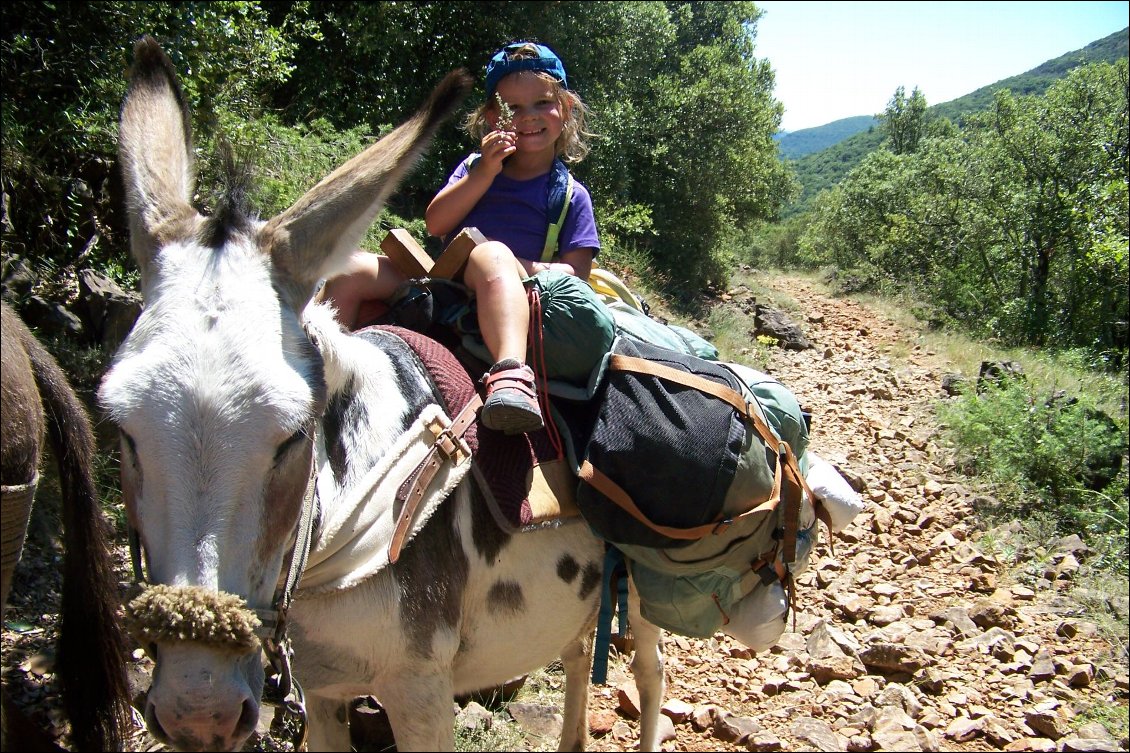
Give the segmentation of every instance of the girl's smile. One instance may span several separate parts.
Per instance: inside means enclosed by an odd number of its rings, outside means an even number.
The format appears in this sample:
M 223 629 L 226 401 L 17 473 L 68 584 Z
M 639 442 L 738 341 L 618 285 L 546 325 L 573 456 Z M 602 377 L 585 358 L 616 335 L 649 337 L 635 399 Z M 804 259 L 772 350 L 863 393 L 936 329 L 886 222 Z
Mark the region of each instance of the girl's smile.
M 554 86 L 533 72 L 520 72 L 505 76 L 497 85 L 497 93 L 513 112 L 512 130 L 516 135 L 516 146 L 519 153 L 547 152 L 551 160 L 555 153 L 556 142 L 563 129 L 562 108 L 555 94 Z M 494 115 L 496 126 L 498 114 L 497 109 Z

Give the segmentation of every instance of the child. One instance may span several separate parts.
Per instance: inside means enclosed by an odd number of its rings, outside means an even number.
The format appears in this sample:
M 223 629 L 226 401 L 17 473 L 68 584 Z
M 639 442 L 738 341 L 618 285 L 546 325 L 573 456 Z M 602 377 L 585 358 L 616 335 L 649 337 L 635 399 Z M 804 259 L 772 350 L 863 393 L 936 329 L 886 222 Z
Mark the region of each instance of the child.
M 480 143 L 480 153 L 460 163 L 426 209 L 425 222 L 430 235 L 450 238 L 466 227 L 477 227 L 489 240 L 472 250 L 463 273 L 463 282 L 476 296 L 478 323 L 485 343 L 495 362 L 484 377 L 486 395 L 479 419 L 485 426 L 511 435 L 543 428 L 533 371 L 525 364 L 529 311 L 523 278 L 553 268 L 587 280 L 599 243 L 589 192 L 574 180 L 572 197 L 558 237 L 556 261 L 541 261 L 549 223 L 559 219 L 549 217 L 549 183 L 558 160 L 579 161 L 587 154 L 584 104 L 569 87 L 561 59 L 545 45 L 523 42 L 508 45 L 493 56 L 486 68 L 486 101 L 468 117 L 465 127 Z M 327 281 L 325 295 L 336 303 L 339 320 L 351 328 L 363 323 L 367 301 L 389 299 L 406 278 L 387 258 L 358 251 L 343 274 Z M 511 118 L 502 124 L 503 104 Z

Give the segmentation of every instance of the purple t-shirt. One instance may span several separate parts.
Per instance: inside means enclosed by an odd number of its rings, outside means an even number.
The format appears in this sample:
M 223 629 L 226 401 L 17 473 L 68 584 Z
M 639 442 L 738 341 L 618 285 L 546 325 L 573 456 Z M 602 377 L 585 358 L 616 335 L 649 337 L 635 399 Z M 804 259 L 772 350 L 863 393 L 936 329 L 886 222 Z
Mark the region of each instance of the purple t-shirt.
M 517 257 L 533 261 L 539 261 L 545 244 L 548 223 L 548 186 L 549 172 L 538 177 L 523 181 L 514 180 L 502 174 L 496 176 L 488 190 L 471 211 L 448 237 L 453 237 L 465 227 L 476 227 L 489 239 L 505 243 Z M 600 247 L 590 195 L 586 187 L 574 179 L 573 195 L 560 232 L 558 246 L 559 252 L 580 248 L 591 248 L 598 252 Z M 468 174 L 464 159 L 449 177 L 447 186 Z

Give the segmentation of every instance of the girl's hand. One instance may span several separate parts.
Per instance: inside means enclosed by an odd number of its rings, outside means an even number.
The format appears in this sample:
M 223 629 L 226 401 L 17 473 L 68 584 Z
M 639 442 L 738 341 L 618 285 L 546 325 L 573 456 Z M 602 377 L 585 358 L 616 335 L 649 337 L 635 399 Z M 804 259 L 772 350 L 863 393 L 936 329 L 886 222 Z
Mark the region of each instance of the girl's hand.
M 510 131 L 494 130 L 484 136 L 481 143 L 481 161 L 491 174 L 496 175 L 501 172 L 504 160 L 516 151 L 516 133 Z
M 548 262 L 534 261 L 523 259 L 517 259 L 529 277 L 539 272 L 552 270 L 575 276 L 576 276 L 576 271 L 572 265 L 564 262 Z

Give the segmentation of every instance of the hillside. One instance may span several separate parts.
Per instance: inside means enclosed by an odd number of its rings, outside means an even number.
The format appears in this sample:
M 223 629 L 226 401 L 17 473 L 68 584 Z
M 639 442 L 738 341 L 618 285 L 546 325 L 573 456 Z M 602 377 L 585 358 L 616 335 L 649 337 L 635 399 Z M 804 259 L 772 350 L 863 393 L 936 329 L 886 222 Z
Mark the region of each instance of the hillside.
M 837 120 L 821 126 L 783 133 L 776 136 L 781 156 L 787 159 L 795 159 L 824 150 L 858 133 L 872 129 L 879 122 L 872 116 L 862 115 Z
M 1018 95 L 1040 95 L 1054 82 L 1079 65 L 1097 62 L 1112 62 L 1128 56 L 1128 28 L 1044 63 L 1024 73 L 1000 81 L 953 100 L 930 107 L 929 112 L 932 117 L 944 117 L 959 124 L 963 116 L 986 109 L 991 104 L 996 91 L 1007 89 Z M 783 214 L 787 216 L 801 211 L 810 199 L 821 191 L 832 187 L 867 155 L 880 147 L 883 140 L 882 130 L 877 128 L 857 133 L 826 149 L 796 159 L 793 165 L 803 190 L 799 198 Z M 930 92 L 923 92 L 928 101 Z

